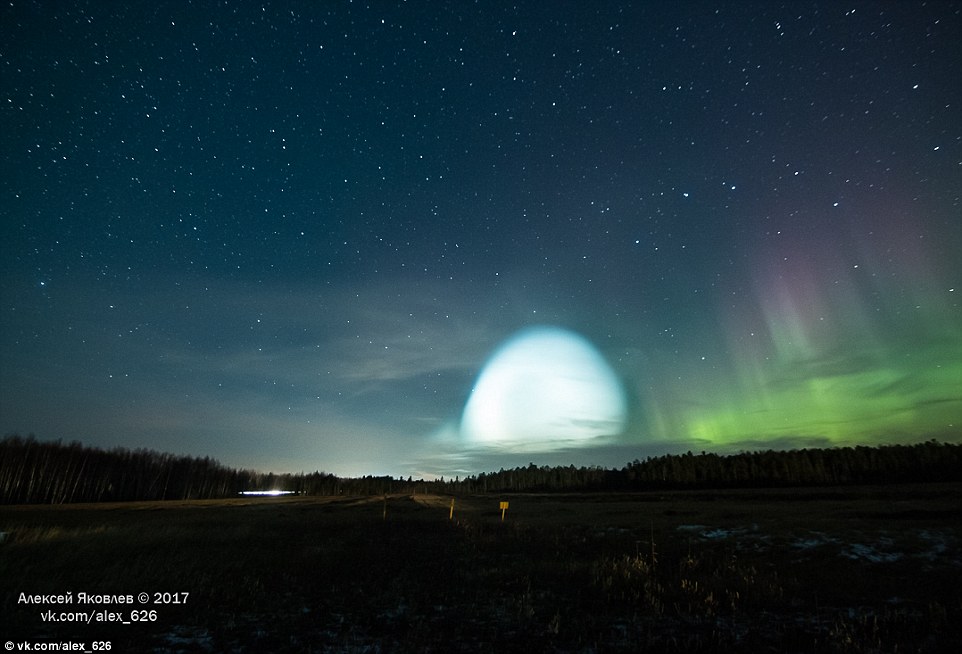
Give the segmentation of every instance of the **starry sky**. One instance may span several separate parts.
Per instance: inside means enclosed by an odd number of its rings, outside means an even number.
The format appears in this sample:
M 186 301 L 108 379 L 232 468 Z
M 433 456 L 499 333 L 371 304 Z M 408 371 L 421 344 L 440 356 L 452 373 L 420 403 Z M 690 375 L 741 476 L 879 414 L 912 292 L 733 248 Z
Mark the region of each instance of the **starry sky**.
M 342 475 L 456 476 L 527 463 L 620 466 L 638 457 L 682 453 L 962 439 L 962 2 L 292 2 L 51 2 L 8 0 L 0 15 L 0 432 L 213 457 L 228 465 L 283 472 L 322 470 Z

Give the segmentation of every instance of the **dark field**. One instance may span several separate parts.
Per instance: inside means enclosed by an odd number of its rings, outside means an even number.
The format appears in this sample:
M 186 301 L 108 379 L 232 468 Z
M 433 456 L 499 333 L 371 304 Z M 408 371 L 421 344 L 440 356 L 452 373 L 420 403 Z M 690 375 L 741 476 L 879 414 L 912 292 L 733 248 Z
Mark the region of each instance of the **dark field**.
M 0 507 L 0 626 L 1 641 L 111 641 L 111 651 L 253 652 L 650 652 L 673 651 L 752 652 L 962 652 L 962 484 L 903 486 L 634 494 L 477 496 L 456 498 L 454 520 L 448 520 L 451 497 L 435 496 L 267 498 L 220 501 L 26 507 Z M 147 621 L 123 625 L 43 622 L 41 612 L 117 612 L 129 621 L 131 610 L 144 611 Z M 79 604 L 78 593 L 151 595 L 148 604 Z M 19 595 L 73 593 L 74 604 L 24 604 Z M 185 604 L 154 603 L 157 592 L 190 593 Z M 504 523 L 500 523 L 499 500 L 511 502 Z

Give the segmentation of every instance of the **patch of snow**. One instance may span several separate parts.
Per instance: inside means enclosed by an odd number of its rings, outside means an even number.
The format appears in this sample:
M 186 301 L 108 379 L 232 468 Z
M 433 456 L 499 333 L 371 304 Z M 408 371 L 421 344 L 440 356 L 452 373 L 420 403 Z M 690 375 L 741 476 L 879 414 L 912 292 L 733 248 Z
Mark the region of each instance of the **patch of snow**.
M 862 559 L 874 563 L 891 563 L 902 559 L 904 555 L 900 552 L 884 552 L 879 550 L 872 546 L 858 543 L 853 543 L 849 547 L 842 550 L 840 555 L 854 560 Z
M 923 551 L 917 552 L 916 557 L 922 558 L 931 563 L 948 563 L 956 567 L 962 567 L 962 548 L 957 530 L 951 528 L 946 530 L 921 530 L 918 534 Z
M 208 652 L 213 651 L 213 638 L 206 629 L 175 626 L 172 630 L 162 636 L 166 644 L 164 648 L 156 651 L 171 652 L 197 652 L 198 648 L 202 651 Z
M 791 542 L 789 545 L 797 549 L 812 549 L 823 545 L 839 543 L 838 539 L 831 537 L 822 532 L 812 531 L 808 537 L 799 538 Z
M 703 538 L 714 540 L 728 538 L 732 536 L 736 533 L 735 530 L 716 528 L 702 531 L 699 535 Z
M 810 538 L 808 539 L 800 539 L 793 542 L 790 546 L 800 549 L 809 549 L 817 547 L 821 545 L 825 544 L 825 541 L 819 538 Z

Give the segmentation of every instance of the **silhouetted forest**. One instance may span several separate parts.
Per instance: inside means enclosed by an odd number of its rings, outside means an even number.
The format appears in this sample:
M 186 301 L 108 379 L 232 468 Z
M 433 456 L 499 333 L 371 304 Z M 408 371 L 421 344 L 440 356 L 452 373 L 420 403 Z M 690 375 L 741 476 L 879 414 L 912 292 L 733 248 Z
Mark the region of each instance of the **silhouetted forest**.
M 672 455 L 636 460 L 619 469 L 566 466 L 528 466 L 448 480 L 429 481 L 386 477 L 341 478 L 325 472 L 276 474 L 229 468 L 210 458 L 180 456 L 143 449 L 102 449 L 58 441 L 39 442 L 32 436 L 9 435 L 0 440 L 0 504 L 209 499 L 233 497 L 246 490 L 281 490 L 310 495 L 364 495 L 390 493 L 442 492 L 459 493 L 631 491 L 682 489 L 772 487 L 950 481 L 962 481 L 962 445 L 930 441 L 918 444 L 745 452 L 728 456 L 711 453 Z

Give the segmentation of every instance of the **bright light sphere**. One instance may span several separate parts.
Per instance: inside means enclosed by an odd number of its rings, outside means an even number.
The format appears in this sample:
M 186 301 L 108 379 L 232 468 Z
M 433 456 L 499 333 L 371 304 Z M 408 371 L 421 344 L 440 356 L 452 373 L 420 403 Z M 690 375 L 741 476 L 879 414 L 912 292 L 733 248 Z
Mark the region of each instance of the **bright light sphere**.
M 599 352 L 584 337 L 557 327 L 538 327 L 524 330 L 507 341 L 491 358 L 482 371 L 463 411 L 461 433 L 469 442 L 497 447 L 511 451 L 546 451 L 586 445 L 603 437 L 617 435 L 624 429 L 627 410 L 623 391 L 615 374 Z

